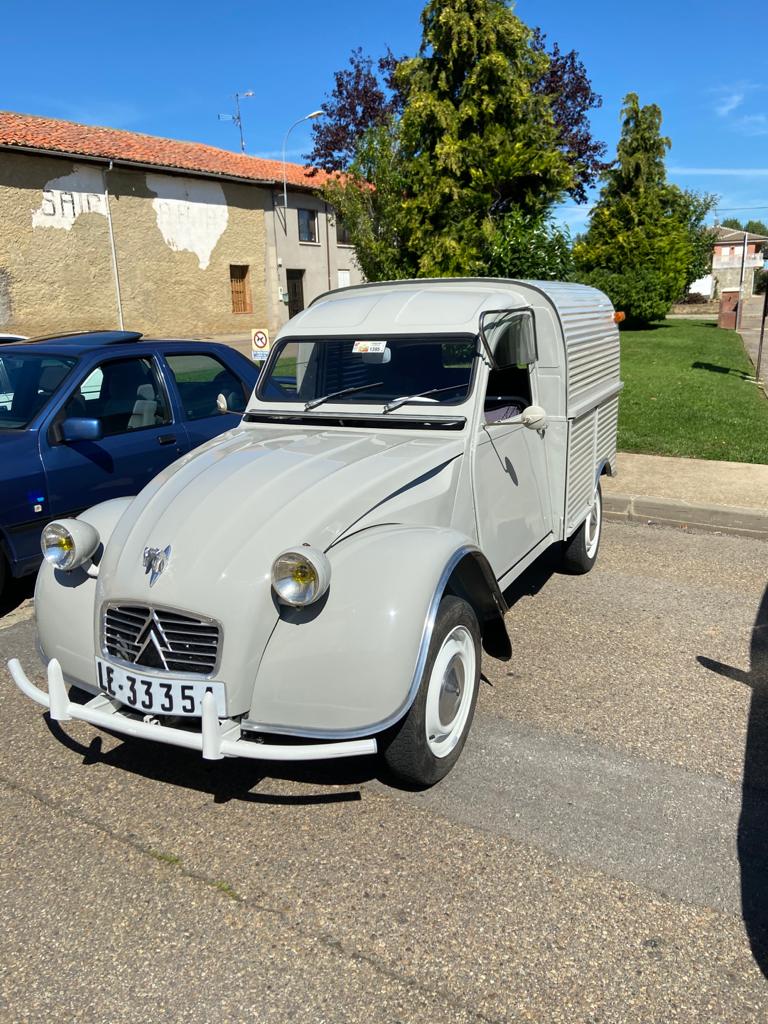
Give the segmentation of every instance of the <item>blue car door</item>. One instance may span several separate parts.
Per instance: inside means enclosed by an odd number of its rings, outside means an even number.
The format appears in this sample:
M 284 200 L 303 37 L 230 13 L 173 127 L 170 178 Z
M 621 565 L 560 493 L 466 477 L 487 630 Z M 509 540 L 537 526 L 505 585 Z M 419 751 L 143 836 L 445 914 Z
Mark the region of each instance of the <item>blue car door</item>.
M 56 517 L 72 514 L 103 501 L 126 495 L 135 495 L 159 472 L 189 449 L 189 441 L 183 424 L 174 421 L 171 405 L 155 357 L 151 355 L 104 358 L 89 370 L 60 406 L 46 431 L 41 431 L 41 452 L 48 488 L 50 513 Z M 75 418 L 98 419 L 103 434 L 99 441 L 63 441 L 61 434 L 61 422 Z
M 164 357 L 175 385 L 191 446 L 195 447 L 239 424 L 250 394 L 250 387 L 245 385 L 240 376 L 217 355 L 203 352 L 166 352 Z

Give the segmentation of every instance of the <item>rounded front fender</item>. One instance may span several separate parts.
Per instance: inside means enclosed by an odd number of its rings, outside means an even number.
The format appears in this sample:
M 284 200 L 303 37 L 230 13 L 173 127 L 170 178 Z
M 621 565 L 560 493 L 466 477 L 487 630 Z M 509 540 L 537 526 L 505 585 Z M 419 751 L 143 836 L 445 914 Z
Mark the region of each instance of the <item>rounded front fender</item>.
M 384 526 L 364 530 L 338 543 L 327 552 L 332 567 L 331 586 L 325 597 L 307 609 L 284 609 L 266 648 L 257 675 L 247 726 L 253 730 L 316 737 L 348 737 L 380 731 L 398 720 L 410 704 L 417 690 L 439 601 L 455 566 L 469 553 L 476 550 L 468 538 L 454 530 L 424 527 Z
M 35 590 L 35 611 L 40 648 L 46 659 L 58 658 L 66 681 L 96 690 L 94 611 L 96 579 L 88 575 L 84 567 L 63 573 L 44 560 L 38 574 Z M 133 499 L 125 497 L 103 502 L 83 512 L 78 518 L 97 528 L 102 546 L 106 544 L 118 520 Z

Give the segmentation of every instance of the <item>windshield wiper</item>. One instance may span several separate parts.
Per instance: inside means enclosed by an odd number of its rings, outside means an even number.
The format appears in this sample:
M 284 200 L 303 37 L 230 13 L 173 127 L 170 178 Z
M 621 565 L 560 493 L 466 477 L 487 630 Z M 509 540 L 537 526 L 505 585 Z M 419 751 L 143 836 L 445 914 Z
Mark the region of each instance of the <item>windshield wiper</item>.
M 428 396 L 439 393 L 464 388 L 468 385 L 466 381 L 459 384 L 428 390 L 423 392 L 411 395 L 398 397 L 386 403 L 383 408 L 384 413 L 390 412 L 415 399 Z
M 304 411 L 308 411 L 317 407 L 326 401 L 346 395 L 382 386 L 383 382 L 380 381 L 370 384 L 348 388 L 316 398 L 305 403 Z

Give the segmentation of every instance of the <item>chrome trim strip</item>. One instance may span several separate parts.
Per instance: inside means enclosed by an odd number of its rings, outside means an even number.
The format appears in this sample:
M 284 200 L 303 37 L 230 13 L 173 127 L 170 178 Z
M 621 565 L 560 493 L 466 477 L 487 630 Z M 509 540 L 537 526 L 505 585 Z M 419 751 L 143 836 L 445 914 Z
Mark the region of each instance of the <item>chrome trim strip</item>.
M 577 419 L 591 411 L 599 405 L 620 393 L 624 387 L 624 381 L 614 381 L 608 383 L 599 391 L 593 395 L 587 397 L 577 404 L 569 405 L 567 415 L 567 419 Z
M 448 581 L 457 564 L 468 554 L 480 553 L 476 545 L 466 544 L 457 549 L 445 565 L 438 582 L 425 617 L 416 664 L 406 699 L 397 711 L 380 721 L 362 728 L 348 729 L 304 729 L 260 723 L 249 719 L 241 719 L 240 726 L 245 731 L 319 739 L 354 739 L 368 737 L 386 730 L 399 721 L 412 704 L 416 696 L 427 657 L 432 633 L 438 608 Z

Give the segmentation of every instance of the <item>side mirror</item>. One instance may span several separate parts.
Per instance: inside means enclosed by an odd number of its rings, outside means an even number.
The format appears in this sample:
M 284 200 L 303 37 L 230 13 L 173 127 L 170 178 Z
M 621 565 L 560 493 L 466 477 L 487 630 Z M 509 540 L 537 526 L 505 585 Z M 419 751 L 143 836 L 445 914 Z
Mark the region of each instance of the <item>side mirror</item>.
M 99 441 L 102 437 L 102 426 L 100 420 L 87 418 L 67 418 L 61 423 L 60 434 L 62 441 L 66 443 L 80 441 Z
M 546 413 L 542 407 L 538 406 L 530 406 L 522 412 L 522 422 L 527 428 L 537 430 L 544 430 L 547 424 Z
M 217 395 L 216 403 L 218 412 L 224 414 L 228 412 L 228 405 L 226 396 L 222 392 Z

